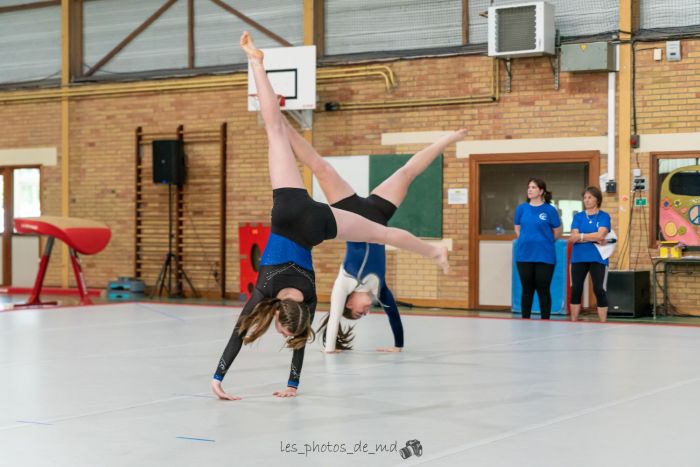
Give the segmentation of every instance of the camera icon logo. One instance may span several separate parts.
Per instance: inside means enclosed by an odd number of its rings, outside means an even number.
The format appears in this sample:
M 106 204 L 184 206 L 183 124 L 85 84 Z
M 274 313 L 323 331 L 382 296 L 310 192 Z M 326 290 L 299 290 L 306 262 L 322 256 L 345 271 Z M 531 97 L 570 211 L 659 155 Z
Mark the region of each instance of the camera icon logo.
M 415 439 L 414 440 L 410 440 L 406 442 L 406 446 L 400 449 L 399 453 L 402 459 L 406 459 L 410 457 L 415 454 L 417 458 L 418 457 L 422 456 L 423 450 L 422 446 L 419 440 Z

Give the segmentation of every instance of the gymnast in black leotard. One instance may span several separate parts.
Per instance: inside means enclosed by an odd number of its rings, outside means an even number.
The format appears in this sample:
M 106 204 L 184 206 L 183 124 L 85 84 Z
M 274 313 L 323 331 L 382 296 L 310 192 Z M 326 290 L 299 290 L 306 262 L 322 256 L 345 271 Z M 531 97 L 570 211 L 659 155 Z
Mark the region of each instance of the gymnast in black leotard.
M 417 253 L 434 260 L 446 272 L 448 267 L 447 250 L 424 242 L 406 231 L 382 226 L 353 213 L 334 208 L 311 199 L 306 191 L 287 137 L 287 128 L 263 65 L 263 53 L 255 47 L 248 33 L 244 32 L 239 43 L 248 57 L 256 85 L 268 141 L 268 161 L 271 184 L 273 189 L 272 232 L 261 261 L 261 268 L 253 295 L 242 311 L 220 360 L 211 383 L 214 393 L 221 399 L 236 400 L 241 398 L 224 392 L 222 382 L 242 345 L 253 342 L 263 334 L 274 321 L 275 329 L 287 339 L 287 346 L 294 349 L 290 374 L 286 389 L 272 394 L 279 397 L 294 397 L 297 392 L 306 342 L 313 339 L 312 323 L 316 302 L 315 280 L 310 249 L 326 239 L 337 238 L 343 240 L 388 244 Z

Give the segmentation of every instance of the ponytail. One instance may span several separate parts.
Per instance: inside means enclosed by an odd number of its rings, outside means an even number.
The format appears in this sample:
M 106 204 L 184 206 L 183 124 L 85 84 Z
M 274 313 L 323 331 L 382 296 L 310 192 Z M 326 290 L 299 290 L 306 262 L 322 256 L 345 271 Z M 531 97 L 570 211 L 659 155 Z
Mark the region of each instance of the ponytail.
M 552 200 L 552 192 L 550 191 L 545 190 L 542 196 L 543 196 L 544 202 L 548 204 L 551 204 Z
M 343 329 L 339 322 L 335 348 L 337 350 L 352 350 L 352 342 L 354 338 L 353 331 L 353 325 Z M 316 332 L 321 334 L 322 338 L 322 344 L 325 348 L 326 342 L 326 338 L 327 328 L 330 317 L 330 313 L 328 313 L 324 319 L 321 325 Z M 345 308 L 342 316 L 348 319 L 353 319 L 351 310 L 348 308 Z
M 310 312 L 306 304 L 287 299 L 269 298 L 263 300 L 256 305 L 250 314 L 243 319 L 239 328 L 239 335 L 243 336 L 243 344 L 251 344 L 266 332 L 273 320 L 276 312 L 279 311 L 279 319 L 282 326 L 294 335 L 287 339 L 287 347 L 297 350 L 304 347 L 307 342 L 314 340 L 315 334 L 311 325 Z
M 244 317 L 239 328 L 239 333 L 243 338 L 243 343 L 247 345 L 255 341 L 266 332 L 273 320 L 275 313 L 280 307 L 281 300 L 277 298 L 268 298 L 260 301 L 248 316 Z

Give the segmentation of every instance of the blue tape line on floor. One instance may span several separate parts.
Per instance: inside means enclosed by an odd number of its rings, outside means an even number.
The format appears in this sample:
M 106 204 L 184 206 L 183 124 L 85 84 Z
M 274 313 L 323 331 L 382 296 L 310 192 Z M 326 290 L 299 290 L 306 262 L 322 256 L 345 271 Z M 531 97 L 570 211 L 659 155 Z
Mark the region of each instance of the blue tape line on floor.
M 176 438 L 181 439 L 197 441 L 211 442 L 215 442 L 215 440 L 211 439 L 200 438 L 190 437 L 181 436 L 177 436 Z

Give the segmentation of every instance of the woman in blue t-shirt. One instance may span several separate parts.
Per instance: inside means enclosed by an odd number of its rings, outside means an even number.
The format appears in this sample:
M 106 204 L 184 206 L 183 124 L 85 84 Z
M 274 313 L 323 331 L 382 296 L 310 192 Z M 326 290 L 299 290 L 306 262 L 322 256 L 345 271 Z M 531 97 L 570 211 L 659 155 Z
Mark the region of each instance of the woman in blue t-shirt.
M 608 259 L 603 259 L 595 244 L 607 244 L 606 237 L 611 229 L 611 220 L 609 214 L 601 210 L 602 196 L 601 190 L 594 186 L 588 186 L 583 193 L 584 211 L 577 213 L 573 219 L 569 241 L 573 243 L 571 259 L 571 299 L 570 308 L 572 321 L 577 321 L 581 305 L 581 300 L 586 276 L 590 272 L 597 301 L 597 311 L 601 322 L 605 322 L 607 317 L 608 305 L 606 293 L 606 286 Z
M 554 245 L 555 240 L 560 238 L 562 231 L 559 215 L 555 207 L 551 205 L 552 193 L 546 190 L 546 182 L 537 178 L 533 178 L 528 181 L 527 196 L 527 202 L 523 203 L 516 208 L 514 219 L 515 232 L 518 238 L 515 254 L 515 258 L 522 287 L 521 304 L 522 316 L 525 320 L 530 318 L 535 290 L 538 295 L 542 319 L 550 319 L 551 301 L 550 287 L 556 261 Z

